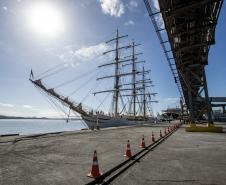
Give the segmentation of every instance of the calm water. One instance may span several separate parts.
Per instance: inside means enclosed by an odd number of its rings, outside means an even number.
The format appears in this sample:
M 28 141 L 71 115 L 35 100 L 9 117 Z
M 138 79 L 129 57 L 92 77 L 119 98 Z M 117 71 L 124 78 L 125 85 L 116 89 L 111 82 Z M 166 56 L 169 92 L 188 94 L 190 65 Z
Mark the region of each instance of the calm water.
M 68 123 L 64 120 L 52 120 L 24 119 L 0 119 L 0 135 L 5 134 L 18 134 L 25 135 L 32 134 L 47 133 L 64 131 L 68 131 L 81 130 L 82 128 L 86 128 L 86 126 L 82 121 L 78 120 L 69 121 Z

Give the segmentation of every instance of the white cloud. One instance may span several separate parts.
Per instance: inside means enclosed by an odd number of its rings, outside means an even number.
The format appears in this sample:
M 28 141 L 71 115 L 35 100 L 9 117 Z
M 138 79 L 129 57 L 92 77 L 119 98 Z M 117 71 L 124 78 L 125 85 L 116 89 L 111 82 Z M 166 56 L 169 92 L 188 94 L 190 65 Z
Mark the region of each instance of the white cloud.
M 125 13 L 125 5 L 119 0 L 100 0 L 100 2 L 103 13 L 108 14 L 115 17 L 119 17 L 123 14 Z
M 134 25 L 135 24 L 134 21 L 130 20 L 124 23 L 125 26 Z
M 33 107 L 30 105 L 23 105 L 22 107 L 24 108 L 31 109 Z
M 57 51 L 57 57 L 58 57 L 64 62 L 68 64 L 66 67 L 69 65 L 73 67 L 77 66 L 84 62 L 93 62 L 91 61 L 100 62 L 98 61 L 102 60 L 103 56 L 102 54 L 109 49 L 110 49 L 108 45 L 104 43 L 100 43 L 98 44 L 89 46 L 85 46 L 78 48 L 77 48 L 74 46 L 68 46 L 64 47 L 61 51 Z M 56 53 L 56 51 L 52 51 L 50 52 Z
M 173 98 L 167 98 L 163 100 L 165 103 L 172 104 L 179 103 L 180 99 L 180 98 L 175 97 Z
M 99 43 L 101 44 L 97 44 L 97 45 L 81 47 L 81 48 L 75 51 L 74 50 L 74 55 L 79 58 L 84 59 L 82 58 L 89 59 L 94 59 L 92 58 L 97 57 L 101 55 L 102 55 L 103 52 L 106 51 L 107 47 L 108 46 L 104 43 Z
M 9 9 L 5 6 L 1 7 L 3 8 L 3 10 L 7 11 Z
M 130 10 L 132 10 L 138 7 L 138 2 L 135 0 L 131 0 L 128 5 L 127 5 Z
M 138 6 L 138 2 L 133 0 L 132 1 L 131 0 L 129 4 L 131 5 L 129 6 L 136 7 Z
M 15 106 L 14 105 L 5 103 L 0 103 L 0 106 L 7 107 L 11 108 Z

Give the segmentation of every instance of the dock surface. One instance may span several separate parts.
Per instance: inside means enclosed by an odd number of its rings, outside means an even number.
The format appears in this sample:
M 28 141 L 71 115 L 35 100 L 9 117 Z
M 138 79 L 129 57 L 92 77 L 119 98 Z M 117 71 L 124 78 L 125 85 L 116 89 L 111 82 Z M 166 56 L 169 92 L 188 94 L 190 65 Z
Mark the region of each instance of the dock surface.
M 147 144 L 151 144 L 151 133 L 153 132 L 158 139 L 160 128 L 164 133 L 164 128 L 169 125 L 163 124 L 156 126 L 142 126 L 118 128 L 95 131 L 72 132 L 46 135 L 34 137 L 18 137 L 0 138 L 0 184 L 5 185 L 72 185 L 70 184 L 81 185 L 94 180 L 86 176 L 89 172 L 92 164 L 93 151 L 97 150 L 100 171 L 105 172 L 112 168 L 125 160 L 124 153 L 127 140 L 130 140 L 132 152 L 135 153 L 141 150 L 139 146 L 142 135 L 144 135 Z M 132 166 L 112 182 L 112 184 L 144 185 L 148 184 L 179 185 L 187 184 L 202 185 L 221 185 L 226 184 L 226 133 L 189 133 L 182 127 L 170 136 L 154 149 L 145 156 L 137 163 Z

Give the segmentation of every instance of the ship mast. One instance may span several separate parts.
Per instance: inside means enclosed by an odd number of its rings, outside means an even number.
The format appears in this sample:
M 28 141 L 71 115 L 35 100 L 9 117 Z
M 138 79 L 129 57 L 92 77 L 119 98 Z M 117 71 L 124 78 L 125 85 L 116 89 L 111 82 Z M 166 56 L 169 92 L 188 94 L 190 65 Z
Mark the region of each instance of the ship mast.
M 158 101 L 154 100 L 151 99 L 151 96 L 154 96 L 158 93 L 155 93 L 147 92 L 147 89 L 145 88 L 150 87 L 154 85 L 146 85 L 148 82 L 148 84 L 152 84 L 152 80 L 151 79 L 147 79 L 145 78 L 145 74 L 147 74 L 147 71 L 144 70 L 144 66 L 143 65 L 142 72 L 142 81 L 141 79 L 143 93 L 139 95 L 143 96 L 142 97 L 142 102 L 141 100 L 142 106 L 141 106 L 143 109 L 143 118 L 146 118 L 147 114 L 146 116 L 147 109 L 146 111 L 147 105 L 147 103 L 158 103 Z M 147 97 L 149 97 L 149 100 L 147 100 Z
M 111 65 L 115 65 L 115 73 L 114 75 L 106 76 L 99 78 L 96 79 L 99 80 L 114 77 L 115 80 L 114 85 L 114 89 L 112 90 L 110 90 L 95 92 L 94 95 L 99 93 L 114 92 L 113 98 L 114 108 L 114 115 L 116 118 L 119 114 L 118 112 L 119 106 L 119 95 L 120 91 L 130 90 L 132 89 L 120 89 L 119 81 L 120 77 L 130 75 L 132 75 L 132 73 L 128 73 L 120 74 L 119 69 L 120 62 L 121 63 L 122 63 L 130 61 L 133 59 L 129 59 L 121 60 L 119 56 L 119 51 L 122 49 L 126 49 L 131 48 L 131 45 L 127 45 L 122 47 L 119 47 L 119 40 L 123 38 L 128 37 L 128 35 L 126 35 L 120 36 L 119 33 L 118 28 L 116 32 L 116 37 L 106 42 L 107 43 L 111 43 L 109 42 L 115 41 L 115 49 L 107 51 L 103 53 L 104 55 L 111 52 L 115 52 L 115 58 L 114 62 L 105 64 L 98 66 L 99 67 L 105 67 Z
M 136 117 L 136 99 L 137 95 L 136 78 L 137 71 L 136 70 L 136 63 L 142 63 L 146 61 L 140 61 L 136 62 L 137 58 L 136 57 L 137 55 L 141 55 L 143 53 L 136 53 L 135 51 L 135 47 L 142 45 L 140 44 L 135 44 L 134 40 L 132 43 L 132 56 L 131 54 L 132 58 L 132 89 L 133 105 L 133 116 Z
M 123 85 L 132 85 L 132 91 L 131 95 L 121 95 L 124 96 L 132 96 L 132 99 L 131 104 L 133 108 L 132 109 L 132 113 L 135 119 L 136 115 L 136 105 L 137 103 L 141 103 L 141 109 L 145 109 L 141 112 L 143 112 L 143 116 L 146 117 L 146 112 L 147 96 L 155 95 L 157 93 L 147 93 L 145 88 L 150 86 L 145 85 L 148 83 L 152 83 L 150 79 L 145 79 L 145 74 L 149 73 L 151 71 L 149 70 L 144 71 L 144 67 L 143 66 L 143 70 L 138 72 L 136 68 L 136 64 L 139 63 L 143 63 L 146 61 L 136 61 L 137 59 L 136 55 L 140 55 L 143 53 L 136 53 L 135 48 L 136 46 L 140 46 L 142 44 L 135 44 L 133 40 L 132 44 L 132 55 L 126 57 L 131 57 L 132 63 L 123 65 L 123 66 L 132 65 L 132 79 L 131 83 L 125 84 Z M 142 80 L 137 81 L 136 76 L 140 74 L 141 76 L 142 74 Z M 136 101 L 138 96 L 141 96 L 143 101 L 139 102 Z M 142 90 L 142 93 L 137 93 L 137 90 Z M 141 84 L 141 86 L 137 86 L 137 84 Z M 155 102 L 157 101 L 152 101 Z
M 136 117 L 136 75 L 135 60 L 135 45 L 133 41 L 132 44 L 132 75 L 133 73 L 132 77 L 133 91 L 132 89 L 133 101 L 133 116 Z
M 142 84 L 142 81 L 137 81 L 136 79 L 136 75 L 144 73 L 144 74 L 149 72 L 149 70 L 145 71 L 137 71 L 136 68 L 136 64 L 146 62 L 144 61 L 136 61 L 137 59 L 136 55 L 140 55 L 143 53 L 136 53 L 135 51 L 135 47 L 139 46 L 141 44 L 134 44 L 136 43 L 132 42 L 133 43 L 125 46 L 120 46 L 119 44 L 120 38 L 124 38 L 129 36 L 127 35 L 120 36 L 119 33 L 118 28 L 116 32 L 116 37 L 106 42 L 107 43 L 111 43 L 109 42 L 115 41 L 115 49 L 110 50 L 103 53 L 103 55 L 107 54 L 111 52 L 115 52 L 115 57 L 114 62 L 102 64 L 103 65 L 98 66 L 99 68 L 108 66 L 113 65 L 115 65 L 115 72 L 113 75 L 105 76 L 97 78 L 97 80 L 101 80 L 110 78 L 114 78 L 114 87 L 113 89 L 95 92 L 93 94 L 95 95 L 101 93 L 113 92 L 113 105 L 114 115 L 115 117 L 119 116 L 119 97 L 126 96 L 132 96 L 133 112 L 133 116 L 136 117 L 136 100 L 137 96 L 139 96 L 142 94 L 137 94 L 137 90 L 140 90 L 144 87 L 137 87 L 136 83 L 137 84 Z M 128 65 L 132 65 L 132 71 L 127 73 L 120 73 L 119 69 L 121 63 L 126 63 L 121 66 L 124 67 Z M 132 55 L 126 56 L 125 56 L 123 60 L 120 56 L 120 51 L 123 49 L 130 49 L 128 48 L 132 48 Z M 120 78 L 123 77 L 128 76 L 131 75 L 132 77 L 132 82 L 131 82 L 127 84 L 119 84 L 120 82 Z M 132 94 L 128 95 L 122 95 L 120 92 L 122 91 L 132 91 Z M 128 88 L 120 88 L 127 85 L 131 86 L 132 84 L 132 87 Z M 131 61 L 128 64 L 127 62 Z
M 142 75 L 142 79 L 143 93 L 143 117 L 146 118 L 146 87 L 144 82 L 145 80 L 144 68 L 143 66 Z
M 113 99 L 115 105 L 114 108 L 115 108 L 115 112 L 114 113 L 117 118 L 118 114 L 118 106 L 119 90 L 119 33 L 117 28 L 116 35 L 116 47 L 115 51 L 116 49 L 115 56 L 115 80 L 114 91 L 115 89 Z
M 132 92 L 131 97 L 132 95 L 132 101 L 131 103 L 133 107 L 133 116 L 136 117 L 136 106 L 137 90 L 141 88 L 137 88 L 136 84 L 137 84 L 136 80 L 136 76 L 137 74 L 141 74 L 143 72 L 137 72 L 136 68 L 136 64 L 138 63 L 142 63 L 146 61 L 135 61 L 137 60 L 136 56 L 139 55 L 143 54 L 141 53 L 136 53 L 135 51 L 135 47 L 142 45 L 140 44 L 135 44 L 134 40 L 131 45 L 132 47 L 132 55 L 128 56 L 126 56 L 126 58 L 131 57 L 131 59 L 132 63 L 128 64 L 126 64 L 123 66 L 132 65 L 132 79 L 131 83 L 132 87 Z M 123 84 L 126 85 L 130 85 L 128 84 Z

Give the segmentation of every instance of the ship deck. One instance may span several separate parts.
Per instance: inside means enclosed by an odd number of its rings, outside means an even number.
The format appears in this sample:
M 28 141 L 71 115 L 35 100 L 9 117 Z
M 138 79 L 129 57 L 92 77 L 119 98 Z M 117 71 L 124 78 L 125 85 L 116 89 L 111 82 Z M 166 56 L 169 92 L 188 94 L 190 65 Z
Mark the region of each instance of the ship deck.
M 75 184 L 77 185 L 89 183 L 93 179 L 86 177 L 92 165 L 93 150 L 97 150 L 100 171 L 105 172 L 125 160 L 123 156 L 125 148 L 126 142 L 129 139 L 131 143 L 131 148 L 133 153 L 140 151 L 139 145 L 141 137 L 144 133 L 146 143 L 150 143 L 152 130 L 157 138 L 159 135 L 159 130 L 163 130 L 168 125 L 163 123 L 152 126 L 138 126 L 119 128 L 106 129 L 98 131 L 92 131 L 68 132 L 27 137 L 21 136 L 0 138 L 0 184 L 9 185 L 17 184 L 18 185 L 23 185 L 27 184 L 31 185 L 50 184 L 58 185 Z M 225 184 L 226 180 L 226 133 L 189 133 L 182 127 L 175 132 L 145 156 L 114 180 L 111 184 L 125 184 L 131 185 L 140 184 L 170 184 L 174 185 L 191 184 L 197 185 L 204 184 Z M 226 129 L 226 123 L 222 125 Z

